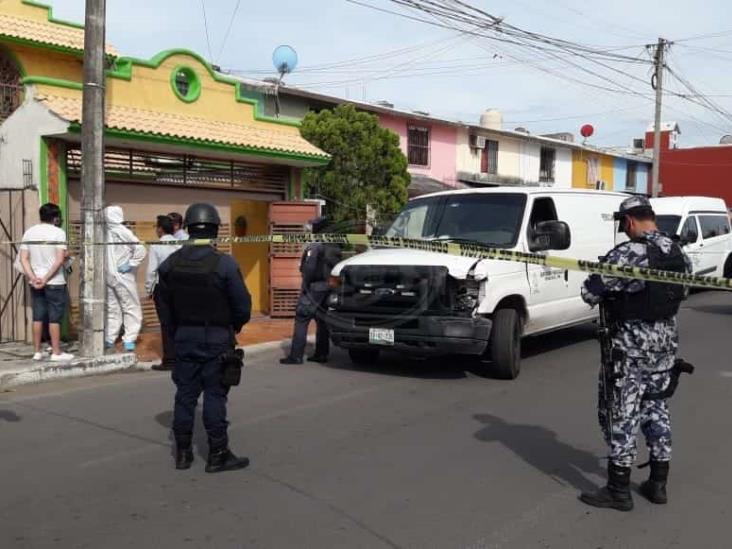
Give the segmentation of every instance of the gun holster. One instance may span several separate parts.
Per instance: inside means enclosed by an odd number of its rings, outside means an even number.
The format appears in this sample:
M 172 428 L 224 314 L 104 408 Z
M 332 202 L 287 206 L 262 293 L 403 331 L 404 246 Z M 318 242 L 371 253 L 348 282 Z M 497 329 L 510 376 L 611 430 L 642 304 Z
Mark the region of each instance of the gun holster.
M 244 366 L 244 349 L 233 349 L 226 352 L 219 357 L 222 369 L 222 384 L 224 387 L 239 386 L 241 379 L 241 373 Z
M 642 400 L 663 400 L 672 397 L 678 387 L 680 375 L 684 373 L 691 375 L 694 371 L 694 366 L 682 359 L 676 359 L 674 365 L 671 369 L 670 380 L 666 389 L 662 391 L 654 393 L 644 393 Z

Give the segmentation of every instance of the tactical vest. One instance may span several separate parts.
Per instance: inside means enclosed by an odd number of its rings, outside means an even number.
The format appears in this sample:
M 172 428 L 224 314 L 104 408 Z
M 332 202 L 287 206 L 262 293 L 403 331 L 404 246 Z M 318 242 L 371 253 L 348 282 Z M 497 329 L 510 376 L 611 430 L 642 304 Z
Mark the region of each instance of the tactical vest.
M 207 255 L 199 259 L 192 259 L 186 249 L 171 256 L 173 265 L 168 275 L 168 284 L 172 298 L 174 318 L 178 326 L 211 326 L 230 327 L 232 323 L 230 307 L 227 294 L 214 283 L 217 267 L 223 255 L 214 250 Z
M 642 291 L 630 293 L 624 292 L 615 298 L 608 301 L 609 311 L 614 321 L 639 320 L 652 322 L 672 318 L 678 313 L 680 304 L 685 298 L 685 289 L 682 285 L 657 282 L 646 281 Z M 644 239 L 640 241 L 646 244 L 650 269 L 686 273 L 686 266 L 682 250 L 677 244 L 673 243 L 669 254 L 664 254 L 658 246 L 652 242 Z

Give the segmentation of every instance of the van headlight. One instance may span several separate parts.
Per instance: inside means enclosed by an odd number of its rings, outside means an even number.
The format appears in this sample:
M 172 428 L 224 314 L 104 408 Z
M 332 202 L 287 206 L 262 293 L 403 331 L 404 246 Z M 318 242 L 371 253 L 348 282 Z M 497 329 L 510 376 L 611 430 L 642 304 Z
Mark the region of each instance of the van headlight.
M 456 312 L 465 313 L 472 313 L 478 305 L 479 301 L 480 283 L 474 280 L 466 280 L 464 281 L 458 281 L 453 300 L 453 307 Z

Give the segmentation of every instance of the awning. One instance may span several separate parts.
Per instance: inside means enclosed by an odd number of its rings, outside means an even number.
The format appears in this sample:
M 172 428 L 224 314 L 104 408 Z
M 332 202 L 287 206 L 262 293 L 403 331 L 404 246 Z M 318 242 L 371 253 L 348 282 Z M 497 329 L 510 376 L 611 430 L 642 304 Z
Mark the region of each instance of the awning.
M 170 113 L 153 111 L 118 105 L 109 105 L 105 113 L 105 125 L 115 136 L 142 137 L 157 137 L 169 143 L 174 141 L 186 145 L 200 145 L 248 154 L 256 154 L 287 159 L 307 161 L 315 165 L 327 163 L 329 155 L 302 138 L 298 132 L 286 132 L 245 123 L 224 122 Z M 41 95 L 36 98 L 52 112 L 72 125 L 81 124 L 82 108 L 82 100 L 77 98 L 48 95 Z
M 466 185 L 456 181 L 455 184 L 448 184 L 430 177 L 422 175 L 411 175 L 411 182 L 408 188 L 408 194 L 410 198 L 430 193 L 466 188 Z

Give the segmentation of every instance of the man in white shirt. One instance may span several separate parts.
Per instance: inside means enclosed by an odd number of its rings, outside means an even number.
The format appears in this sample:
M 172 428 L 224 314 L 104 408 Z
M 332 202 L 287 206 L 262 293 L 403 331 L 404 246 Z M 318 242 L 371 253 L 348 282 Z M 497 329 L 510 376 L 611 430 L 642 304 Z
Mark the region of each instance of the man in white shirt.
M 158 310 L 159 298 L 155 290 L 158 282 L 158 268 L 167 258 L 182 246 L 167 244 L 165 245 L 151 245 L 149 252 L 149 257 L 145 285 L 146 293 L 152 297 Z M 164 371 L 171 370 L 175 360 L 174 339 L 167 326 L 161 321 L 161 335 L 163 350 L 162 363 L 154 365 L 152 369 L 158 371 Z M 174 227 L 173 221 L 170 216 L 157 216 L 156 231 L 159 240 L 167 242 L 176 242 L 179 240 L 173 235 Z
M 63 267 L 67 255 L 66 232 L 59 227 L 62 223 L 62 212 L 56 204 L 46 203 L 39 210 L 41 223 L 33 226 L 24 233 L 20 247 L 20 262 L 31 287 L 33 322 L 34 355 L 32 360 L 41 360 L 45 357 L 41 349 L 44 323 L 48 322 L 52 352 L 50 360 L 54 362 L 61 362 L 73 359 L 73 355 L 61 352 L 60 345 L 60 328 L 68 303 L 68 296 Z M 31 244 L 39 241 L 57 242 L 60 244 Z
M 167 215 L 172 220 L 173 226 L 173 236 L 178 240 L 188 240 L 189 236 L 187 232 L 183 229 L 183 218 L 181 214 L 177 212 L 172 212 Z

